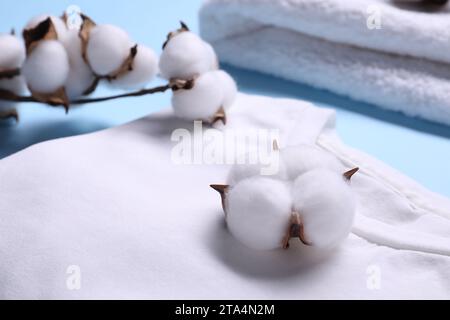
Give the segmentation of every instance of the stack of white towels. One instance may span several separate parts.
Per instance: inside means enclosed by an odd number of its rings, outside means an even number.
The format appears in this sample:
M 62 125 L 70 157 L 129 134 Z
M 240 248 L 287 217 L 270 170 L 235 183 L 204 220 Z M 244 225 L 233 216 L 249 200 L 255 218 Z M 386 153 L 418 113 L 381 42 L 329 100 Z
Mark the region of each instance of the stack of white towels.
M 416 7 L 407 7 L 389 0 L 206 0 L 200 14 L 202 36 L 213 43 L 222 61 L 241 67 L 268 73 L 347 96 L 353 99 L 440 123 L 450 124 L 450 8 L 445 6 L 438 10 L 429 11 Z

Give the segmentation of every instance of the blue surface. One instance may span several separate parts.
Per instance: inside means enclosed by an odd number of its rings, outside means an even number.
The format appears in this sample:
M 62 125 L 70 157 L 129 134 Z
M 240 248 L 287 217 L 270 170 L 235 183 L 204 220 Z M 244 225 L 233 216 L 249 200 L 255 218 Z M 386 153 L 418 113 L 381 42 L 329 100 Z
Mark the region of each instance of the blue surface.
M 241 91 L 272 96 L 297 98 L 311 101 L 319 105 L 337 109 L 338 119 L 338 131 L 343 140 L 349 145 L 362 150 L 376 157 L 408 175 L 434 191 L 450 196 L 450 127 L 406 117 L 398 113 L 385 111 L 370 105 L 353 101 L 327 92 L 253 72 L 246 71 L 224 66 L 236 79 Z M 13 26 L 19 31 L 31 16 L 42 13 L 60 14 L 68 5 L 75 4 L 97 21 L 119 25 L 128 31 L 134 40 L 150 46 L 159 52 L 167 32 L 178 26 L 178 20 L 184 20 L 194 31 L 198 30 L 197 12 L 202 0 L 108 1 L 37 1 L 18 0 L 11 2 L 1 1 L 0 6 L 0 30 L 9 31 Z M 7 124 L 0 125 L 0 158 L 7 156 L 32 144 L 50 139 L 86 133 L 118 125 L 139 118 L 169 105 L 170 101 L 170 94 L 158 94 L 150 96 L 113 101 L 100 104 L 90 105 L 73 110 L 67 117 L 61 109 L 54 109 L 34 104 L 25 104 L 20 107 L 21 121 L 19 125 Z M 112 93 L 103 88 L 97 94 L 102 95 Z M 156 86 L 161 81 L 154 81 Z

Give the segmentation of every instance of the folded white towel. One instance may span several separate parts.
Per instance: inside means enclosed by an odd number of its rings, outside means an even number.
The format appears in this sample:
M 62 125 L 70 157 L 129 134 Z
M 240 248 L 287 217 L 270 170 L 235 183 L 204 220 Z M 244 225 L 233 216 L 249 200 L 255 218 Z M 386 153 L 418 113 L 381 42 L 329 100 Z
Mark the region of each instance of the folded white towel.
M 219 196 L 207 185 L 226 181 L 229 165 L 180 165 L 171 161 L 171 154 L 176 143 L 170 140 L 173 130 L 183 128 L 191 132 L 194 124 L 175 119 L 170 113 L 156 114 L 121 127 L 88 135 L 51 141 L 39 144 L 0 161 L 0 298 L 126 298 L 231 299 L 394 298 L 450 298 L 450 201 L 428 191 L 376 160 L 344 145 L 336 135 L 334 128 L 335 112 L 300 101 L 240 95 L 228 114 L 228 125 L 222 130 L 213 131 L 219 136 L 229 140 L 237 130 L 279 129 L 279 146 L 303 143 L 315 143 L 339 157 L 348 167 L 359 166 L 362 170 L 353 177 L 351 186 L 356 192 L 359 204 L 353 233 L 338 249 L 327 255 L 318 254 L 294 241 L 290 250 L 256 252 L 243 246 L 226 231 Z M 194 134 L 192 145 L 198 147 L 209 142 Z
M 265 72 L 291 80 L 298 81 L 392 110 L 450 125 L 450 10 L 430 13 L 398 8 L 392 1 L 382 0 L 210 0 L 205 2 L 200 14 L 201 34 L 215 46 L 222 61 L 242 67 Z M 375 13 L 380 13 L 381 29 L 368 29 L 366 20 Z

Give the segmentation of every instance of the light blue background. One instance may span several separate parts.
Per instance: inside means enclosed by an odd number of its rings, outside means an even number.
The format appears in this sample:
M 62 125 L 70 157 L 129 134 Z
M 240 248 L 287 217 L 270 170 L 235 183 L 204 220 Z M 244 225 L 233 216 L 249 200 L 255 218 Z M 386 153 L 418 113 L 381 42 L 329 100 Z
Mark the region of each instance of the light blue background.
M 420 120 L 408 118 L 398 113 L 384 111 L 373 106 L 357 102 L 323 91 L 256 73 L 224 66 L 236 79 L 241 91 L 272 96 L 289 97 L 309 100 L 322 106 L 336 108 L 338 117 L 337 129 L 342 139 L 349 145 L 362 150 L 382 160 L 420 182 L 431 190 L 450 196 L 450 127 L 443 126 Z M 150 46 L 159 52 L 168 31 L 178 27 L 178 20 L 184 20 L 194 32 L 198 30 L 197 13 L 202 0 L 171 0 L 137 1 L 133 0 L 71 1 L 58 1 L 54 0 L 38 1 L 21 0 L 9 1 L 1 0 L 0 5 L 0 31 L 8 32 L 13 27 L 19 31 L 31 16 L 42 13 L 61 14 L 68 5 L 75 4 L 98 22 L 117 24 L 127 30 L 134 40 Z M 133 120 L 170 105 L 170 94 L 158 94 L 139 98 L 134 98 L 90 105 L 71 111 L 67 117 L 61 109 L 54 109 L 35 104 L 24 104 L 20 107 L 21 121 L 19 125 L 7 124 L 0 125 L 0 158 L 7 156 L 32 144 L 50 139 L 86 133 L 118 125 Z M 100 89 L 99 95 L 108 94 L 107 89 Z

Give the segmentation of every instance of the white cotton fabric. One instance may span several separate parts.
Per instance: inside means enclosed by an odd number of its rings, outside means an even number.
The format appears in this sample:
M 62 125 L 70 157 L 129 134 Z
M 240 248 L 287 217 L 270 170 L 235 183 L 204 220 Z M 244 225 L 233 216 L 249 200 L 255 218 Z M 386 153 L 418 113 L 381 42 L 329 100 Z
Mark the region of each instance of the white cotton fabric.
M 335 112 L 318 108 L 306 102 L 239 94 L 235 103 L 228 111 L 228 124 L 215 132 L 224 137 L 238 129 L 279 129 L 279 147 L 305 143 L 314 144 L 339 158 L 346 167 L 361 167 L 360 171 L 352 177 L 351 186 L 355 193 L 357 204 L 355 223 L 349 238 L 333 251 L 319 252 L 292 240 L 290 249 L 264 252 L 249 249 L 234 238 L 226 228 L 219 195 L 208 184 L 226 182 L 230 165 L 177 164 L 171 160 L 172 150 L 178 144 L 170 140 L 173 129 L 184 128 L 192 132 L 193 124 L 175 117 L 170 110 L 144 118 L 120 127 L 88 135 L 55 140 L 35 145 L 0 161 L 0 298 L 31 298 L 70 299 L 74 298 L 235 299 L 336 299 L 353 298 L 450 299 L 450 201 L 423 188 L 403 175 L 372 158 L 343 144 L 334 131 Z M 67 283 L 77 266 L 81 272 L 81 290 L 68 290 Z M 196 148 L 202 145 L 198 134 L 194 140 Z
M 201 32 L 203 37 L 213 45 L 222 61 L 241 67 L 264 72 L 324 89 L 388 109 L 402 112 L 408 115 L 446 124 L 450 124 L 450 35 L 450 10 L 447 6 L 440 11 L 431 13 L 418 10 L 405 9 L 392 1 L 381 0 L 206 0 L 200 14 Z M 368 29 L 367 20 L 375 11 L 380 13 L 381 29 Z

